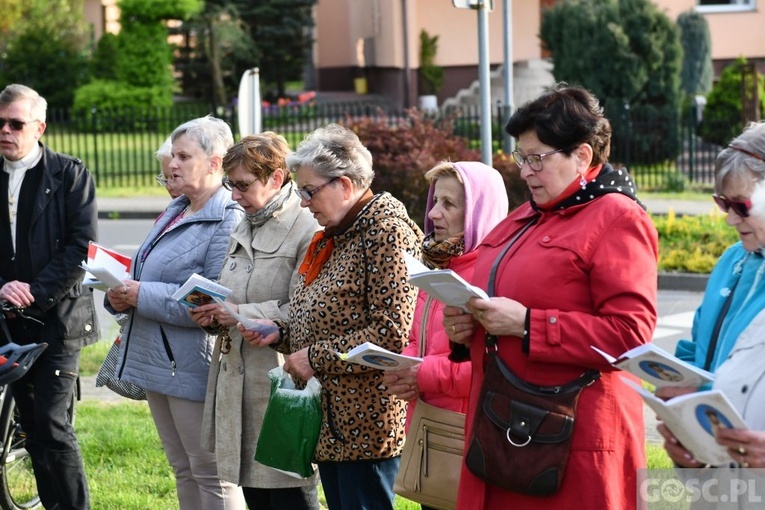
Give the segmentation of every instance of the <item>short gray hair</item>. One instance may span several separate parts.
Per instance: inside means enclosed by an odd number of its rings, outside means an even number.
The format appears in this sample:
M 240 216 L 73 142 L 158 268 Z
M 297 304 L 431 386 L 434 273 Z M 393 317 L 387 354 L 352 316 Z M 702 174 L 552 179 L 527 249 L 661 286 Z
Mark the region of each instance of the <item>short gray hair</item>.
M 227 150 L 234 142 L 231 130 L 227 123 L 220 119 L 208 115 L 204 117 L 191 120 L 179 126 L 172 132 L 171 137 L 172 142 L 176 141 L 180 136 L 185 135 L 197 143 L 203 150 L 207 156 L 218 156 L 223 158 Z
M 155 157 L 160 161 L 167 159 L 172 159 L 172 140 L 170 135 L 163 143 L 155 153 Z
M 357 135 L 351 130 L 333 123 L 312 132 L 300 143 L 295 152 L 287 156 L 286 163 L 289 170 L 293 172 L 302 167 L 310 167 L 327 179 L 331 179 L 343 176 L 347 177 L 361 189 L 366 189 L 370 187 L 374 176 L 371 153 L 362 143 Z
M 757 181 L 765 181 L 765 122 L 750 123 L 741 134 L 732 140 L 728 146 L 719 153 L 715 161 L 715 192 L 721 193 L 726 180 L 731 176 L 739 175 L 748 172 L 754 175 Z
M 0 105 L 9 105 L 21 100 L 28 100 L 30 103 L 30 112 L 34 121 L 46 122 L 47 101 L 33 89 L 24 85 L 18 84 L 10 84 L 4 88 L 0 94 Z

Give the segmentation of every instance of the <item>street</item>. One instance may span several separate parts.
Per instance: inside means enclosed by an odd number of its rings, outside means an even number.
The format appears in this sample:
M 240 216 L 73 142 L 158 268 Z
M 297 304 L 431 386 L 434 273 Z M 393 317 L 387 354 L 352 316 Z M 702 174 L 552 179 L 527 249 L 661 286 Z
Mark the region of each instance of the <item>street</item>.
M 659 321 L 654 336 L 655 343 L 663 349 L 673 352 L 676 342 L 681 338 L 689 338 L 693 315 L 702 298 L 702 293 L 682 291 L 663 290 L 659 292 L 658 297 Z M 99 224 L 99 243 L 116 250 L 127 255 L 133 255 L 152 227 L 154 220 L 146 219 L 128 219 L 108 220 L 100 219 Z M 102 307 L 103 293 L 96 290 L 96 299 L 98 307 L 102 333 L 109 332 L 114 323 L 110 315 Z M 610 353 L 616 356 L 622 353 Z

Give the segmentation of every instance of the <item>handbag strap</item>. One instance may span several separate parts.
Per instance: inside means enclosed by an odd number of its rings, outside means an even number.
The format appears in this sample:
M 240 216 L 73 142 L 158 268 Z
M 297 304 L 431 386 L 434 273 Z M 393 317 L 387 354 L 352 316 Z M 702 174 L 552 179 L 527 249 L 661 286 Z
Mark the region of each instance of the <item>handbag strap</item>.
M 600 371 L 593 369 L 588 369 L 578 377 L 578 378 L 563 385 L 557 386 L 546 387 L 531 385 L 520 379 L 519 380 L 526 384 L 529 390 L 541 393 L 567 393 L 572 391 L 576 391 L 590 385 L 596 380 L 600 378 Z M 495 260 L 490 271 L 487 293 L 490 297 L 494 296 L 496 274 L 501 261 L 516 242 L 531 226 L 537 222 L 539 216 L 535 216 L 511 239 Z M 513 373 L 504 364 L 498 356 L 497 336 L 485 332 L 486 353 L 495 360 L 499 364 L 500 368 L 504 367 L 508 373 Z
M 539 220 L 539 215 L 535 216 L 521 228 L 502 250 L 493 263 L 490 271 L 488 284 L 487 287 L 487 294 L 490 298 L 495 296 L 495 280 L 498 267 L 500 263 L 510 249 L 527 230 Z M 485 332 L 486 352 L 492 354 L 497 352 L 497 336 Z
M 738 277 L 734 283 L 717 317 L 714 328 L 710 337 L 710 340 L 703 369 L 709 371 L 711 366 L 718 342 L 720 332 L 726 316 L 730 308 L 735 290 L 741 278 L 741 274 L 739 271 Z

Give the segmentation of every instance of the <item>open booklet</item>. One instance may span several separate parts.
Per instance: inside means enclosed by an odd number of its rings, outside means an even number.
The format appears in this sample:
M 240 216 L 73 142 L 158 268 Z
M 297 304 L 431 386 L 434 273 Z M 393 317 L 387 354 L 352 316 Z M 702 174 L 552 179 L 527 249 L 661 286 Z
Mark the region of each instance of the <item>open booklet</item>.
M 404 257 L 409 275 L 409 282 L 426 292 L 435 299 L 448 305 L 460 307 L 467 312 L 466 305 L 473 296 L 482 299 L 490 299 L 485 291 L 480 288 L 470 284 L 453 271 L 448 269 L 432 270 L 426 266 L 410 254 L 404 250 Z
M 88 248 L 87 261 L 81 262 L 81 267 L 88 272 L 83 281 L 83 285 L 104 291 L 111 288 L 119 287 L 123 285 L 123 280 L 128 278 L 131 264 L 131 258 L 114 250 L 107 248 L 90 240 Z
M 381 370 L 401 370 L 418 364 L 422 362 L 422 358 L 403 355 L 390 351 L 370 342 L 366 342 L 352 349 L 347 353 L 340 353 L 340 357 L 346 361 Z
M 171 297 L 185 305 L 193 308 L 200 305 L 212 303 L 214 296 L 224 299 L 230 295 L 232 291 L 225 287 L 194 272 L 188 279 Z
M 618 359 L 593 346 L 590 347 L 600 354 L 614 366 L 633 374 L 658 388 L 670 386 L 677 387 L 692 387 L 697 388 L 714 380 L 713 374 L 692 365 L 676 357 L 653 344 L 649 343 L 634 348 L 622 354 Z
M 252 331 L 257 331 L 265 337 L 279 330 L 277 326 L 270 326 L 260 323 L 253 319 L 246 318 L 237 313 L 225 300 L 217 296 L 212 296 L 212 300 L 223 307 L 226 312 L 245 327 L 245 329 Z
M 683 446 L 693 454 L 695 459 L 702 463 L 714 465 L 724 465 L 733 461 L 726 448 L 716 442 L 715 435 L 718 429 L 726 428 L 749 429 L 744 420 L 723 392 L 719 390 L 709 390 L 680 395 L 666 401 L 661 400 L 635 382 L 622 377 L 623 381 L 638 392 L 646 403 L 665 424 Z

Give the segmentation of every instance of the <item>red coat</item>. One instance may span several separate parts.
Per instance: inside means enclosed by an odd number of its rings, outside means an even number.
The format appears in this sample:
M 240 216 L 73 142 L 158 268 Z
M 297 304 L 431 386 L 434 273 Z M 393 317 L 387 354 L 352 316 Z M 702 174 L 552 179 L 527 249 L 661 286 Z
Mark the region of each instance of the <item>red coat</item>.
M 443 324 L 443 312 L 444 304 L 429 297 L 425 291 L 419 291 L 414 319 L 410 335 L 410 344 L 404 349 L 403 354 L 419 357 L 420 339 L 423 330 L 427 333 L 425 358 L 418 371 L 417 377 L 422 399 L 429 404 L 442 408 L 467 413 L 471 373 L 471 362 L 455 363 L 448 360 L 450 349 L 449 339 L 445 332 Z M 447 268 L 454 271 L 467 281 L 471 281 L 475 268 L 474 263 L 478 252 L 474 250 L 466 254 L 451 259 Z M 416 405 L 416 399 L 408 404 L 406 427 L 408 431 L 410 421 Z
M 495 295 L 514 299 L 531 309 L 529 353 L 525 353 L 519 337 L 499 337 L 499 354 L 516 374 L 535 385 L 555 385 L 575 379 L 588 367 L 603 371 L 601 379 L 583 391 L 579 401 L 570 457 L 561 490 L 553 497 L 533 497 L 504 491 L 475 478 L 463 465 L 458 500 L 458 509 L 605 509 L 622 510 L 636 508 L 636 470 L 645 467 L 645 440 L 641 397 L 618 379 L 625 373 L 612 371 L 610 365 L 590 345 L 615 355 L 651 340 L 657 317 L 657 234 L 649 217 L 633 200 L 614 192 L 580 206 L 543 214 L 509 251 L 497 269 Z M 472 283 L 486 288 L 490 269 L 499 252 L 534 213 L 528 204 L 515 211 L 489 234 L 479 247 Z M 466 436 L 469 442 L 473 415 L 484 372 L 484 332 L 479 324 L 471 346 L 473 373 Z

